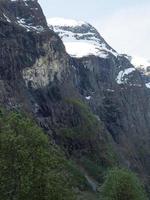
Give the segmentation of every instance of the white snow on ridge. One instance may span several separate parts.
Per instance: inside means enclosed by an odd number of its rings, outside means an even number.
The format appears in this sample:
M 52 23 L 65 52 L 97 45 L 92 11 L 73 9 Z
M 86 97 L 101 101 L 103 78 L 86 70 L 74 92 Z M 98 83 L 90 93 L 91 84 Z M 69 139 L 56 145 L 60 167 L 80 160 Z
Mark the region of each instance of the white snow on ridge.
M 98 56 L 102 58 L 107 58 L 108 55 L 107 52 L 104 51 L 100 49 L 98 45 L 90 44 L 92 43 L 88 43 L 81 41 L 83 42 L 64 42 L 66 49 L 66 50 L 72 57 L 81 58 L 85 56 L 93 55 Z
M 59 18 L 51 18 L 47 20 L 49 22 L 47 23 L 53 26 L 59 26 L 59 27 L 63 26 L 67 27 L 68 26 L 69 27 L 82 26 L 82 25 L 87 23 L 83 21 L 78 21 L 69 19 Z
M 149 65 L 150 68 L 150 61 L 147 61 L 146 59 L 139 57 L 132 57 L 131 62 L 136 68 L 140 68 L 146 70 Z
M 34 26 L 31 24 L 25 22 L 27 21 L 23 18 L 21 18 L 17 17 L 17 21 L 19 25 L 26 29 L 27 32 L 32 31 L 37 31 L 35 32 L 39 33 L 44 31 L 44 28 L 41 26 Z
M 127 79 L 127 75 L 128 75 L 136 70 L 135 68 L 127 68 L 127 69 L 120 71 L 116 79 L 116 80 L 118 84 L 123 84 L 127 83 L 128 77 Z
M 108 46 L 101 37 L 92 26 L 87 23 L 83 21 L 70 20 L 62 18 L 53 18 L 47 20 L 50 27 L 50 28 L 53 27 L 53 30 L 59 35 L 63 42 L 66 48 L 67 53 L 71 56 L 73 57 L 80 58 L 85 57 L 90 55 L 94 55 L 105 59 L 111 54 L 113 54 L 116 58 L 119 54 L 113 50 L 114 49 L 108 48 Z M 86 25 L 83 28 L 82 25 Z

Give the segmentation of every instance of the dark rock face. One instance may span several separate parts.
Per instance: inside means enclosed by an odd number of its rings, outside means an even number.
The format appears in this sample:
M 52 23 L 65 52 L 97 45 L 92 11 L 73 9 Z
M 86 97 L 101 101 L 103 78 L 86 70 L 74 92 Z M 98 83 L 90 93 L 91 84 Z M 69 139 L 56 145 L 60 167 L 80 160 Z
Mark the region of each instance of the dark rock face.
M 104 59 L 93 56 L 89 56 L 78 60 L 84 65 L 85 70 L 83 74 L 79 72 L 80 76 L 82 76 L 81 89 L 81 93 L 84 97 L 88 96 L 92 97 L 87 101 L 93 110 L 99 117 L 104 124 L 111 135 L 123 157 L 122 156 L 123 165 L 125 165 L 142 175 L 144 179 L 147 179 L 147 174 L 145 177 L 145 172 L 149 175 L 150 157 L 149 144 L 150 130 L 150 101 L 149 90 L 145 86 L 145 80 L 142 75 L 136 70 L 131 74 L 127 75 L 127 83 L 125 78 L 122 83 L 117 84 L 116 78 L 118 74 L 121 70 L 125 70 L 133 67 L 129 61 L 122 56 L 115 57 L 110 55 L 108 59 Z
M 134 69 L 128 59 L 120 55 L 114 56 L 115 51 L 108 46 L 106 47 L 114 53 L 109 52 L 107 58 L 103 58 L 92 55 L 78 59 L 72 58 L 66 53 L 64 45 L 58 35 L 48 28 L 45 18 L 39 5 L 36 0 L 22 1 L 24 0 L 12 1 L 8 0 L 2 1 L 0 1 L 0 69 L 0 104 L 5 106 L 10 109 L 22 109 L 30 113 L 45 130 L 54 138 L 56 143 L 63 145 L 69 151 L 69 156 L 73 154 L 75 157 L 79 157 L 92 154 L 96 152 L 96 160 L 102 158 L 102 151 L 104 151 L 104 147 L 109 141 L 113 145 L 119 158 L 119 163 L 138 172 L 144 180 L 148 182 L 150 163 L 150 100 L 149 89 L 146 88 L 141 73 Z M 68 128 L 80 128 L 80 123 L 83 124 L 89 120 L 80 111 L 79 106 L 76 102 L 77 108 L 72 101 L 68 103 L 69 99 L 73 100 L 77 99 L 90 107 L 101 128 L 98 127 L 94 136 L 84 139 L 79 138 L 63 140 L 61 136 L 57 134 L 61 129 Z M 100 37 L 98 33 L 89 25 L 80 28 L 71 30 L 75 32 L 86 32 L 89 27 L 90 31 L 94 31 L 95 37 Z M 84 110 L 91 119 L 93 119 L 88 111 Z M 86 36 L 86 41 L 87 39 L 91 36 Z M 129 74 L 129 69 L 133 70 Z
M 150 107 L 150 103 L 149 91 L 146 89 L 141 76 L 137 70 L 134 73 L 128 81 L 128 83 L 118 85 L 115 80 L 116 75 L 115 74 L 117 64 L 123 61 L 124 63 L 124 68 L 126 65 L 130 66 L 131 64 L 127 62 L 124 58 L 119 58 L 114 61 L 112 57 L 107 60 L 94 57 L 80 58 L 80 62 L 84 64 L 85 69 L 84 73 L 79 73 L 83 80 L 83 84 L 81 81 L 81 94 L 85 96 L 89 96 L 92 98 L 88 102 L 94 111 L 99 117 L 111 135 L 123 157 L 122 158 L 123 164 L 136 171 L 143 175 L 145 179 L 147 177 L 143 173 L 149 173 L 149 167 L 150 163 L 149 156 L 149 138 L 150 124 L 149 122 L 150 118 L 149 111 Z M 92 70 L 88 70 L 87 64 L 93 68 Z
M 28 25 L 37 26 L 41 26 L 45 28 L 47 28 L 47 24 L 44 16 L 40 6 L 36 0 L 30 1 L 32 0 L 27 1 L 19 0 L 14 1 L 8 0 L 2 0 L 0 1 L 1 5 L 1 19 L 3 19 L 3 21 L 11 22 L 15 23 L 15 22 L 17 23 L 19 19 L 25 20 L 25 21 Z
M 38 68 L 32 70 L 36 77 L 36 84 L 41 84 L 41 88 L 44 84 L 48 84 L 45 80 L 47 81 L 54 78 L 55 73 L 62 71 L 56 68 L 60 66 L 66 65 L 67 56 L 64 50 L 63 44 L 57 35 L 53 32 L 48 30 L 47 24 L 45 18 L 37 1 L 30 1 L 26 2 L 22 1 L 2 1 L 1 4 L 2 4 L 1 8 L 2 10 L 1 14 L 6 16 L 7 12 L 7 18 L 0 21 L 0 30 L 1 38 L 0 36 L 1 46 L 0 57 L 1 61 L 0 65 L 1 73 L 0 73 L 2 88 L 5 84 L 11 85 L 14 99 L 14 94 L 15 90 L 18 94 L 19 89 L 20 88 L 22 90 L 22 87 L 27 91 L 28 90 L 26 86 L 30 84 L 30 79 L 27 79 L 28 68 L 39 62 Z M 23 24 L 18 21 L 16 16 L 19 16 L 20 20 L 24 16 L 30 17 L 32 12 L 33 18 L 33 23 Z M 55 70 L 51 64 L 51 69 L 49 69 L 49 74 L 44 74 L 44 69 L 40 69 L 40 67 L 44 62 L 45 68 L 50 64 L 48 63 L 53 63 L 54 60 L 55 65 Z M 37 14 L 39 17 L 35 18 L 32 10 L 35 8 L 40 8 Z M 47 76 L 45 79 L 40 78 L 40 70 L 42 70 L 43 76 Z M 62 57 L 66 57 L 63 62 L 58 57 Z M 43 27 L 43 29 L 38 30 L 39 25 Z M 41 62 L 42 59 L 46 61 Z M 55 62 L 57 59 L 59 63 Z M 23 5 L 26 3 L 28 6 Z M 21 14 L 15 14 L 19 12 Z M 19 92 L 22 95 L 22 91 Z M 6 97 L 6 102 L 8 99 Z M 15 97 L 15 101 L 17 100 Z

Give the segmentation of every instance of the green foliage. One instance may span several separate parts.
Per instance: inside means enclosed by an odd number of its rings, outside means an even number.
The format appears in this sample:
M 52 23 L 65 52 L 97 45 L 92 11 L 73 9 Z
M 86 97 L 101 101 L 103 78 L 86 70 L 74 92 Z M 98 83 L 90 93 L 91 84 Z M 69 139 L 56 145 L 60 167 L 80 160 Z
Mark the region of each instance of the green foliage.
M 107 168 L 103 166 L 99 163 L 95 163 L 97 162 L 91 160 L 88 158 L 82 158 L 84 159 L 80 160 L 81 163 L 84 168 L 88 173 L 91 177 L 92 177 L 97 181 L 100 183 L 102 183 L 104 178 L 104 174 L 106 173 Z
M 114 169 L 110 171 L 106 177 L 106 179 L 101 189 L 101 193 L 104 200 L 145 200 L 147 199 L 145 195 L 143 187 L 140 183 L 136 175 L 126 170 L 122 169 Z
M 70 99 L 66 101 L 68 102 L 67 103 L 73 106 L 74 113 L 76 122 L 72 127 L 63 128 L 58 131 L 65 137 L 63 138 L 66 138 L 78 139 L 83 140 L 94 139 L 98 132 L 100 132 L 100 124 L 96 117 L 94 116 L 87 105 L 79 100 L 75 99 Z
M 67 164 L 65 159 L 63 155 L 51 145 L 50 145 L 47 137 L 35 124 L 35 123 L 23 116 L 17 113 L 7 113 L 1 112 L 0 119 L 0 199 L 5 200 L 70 200 L 74 199 L 74 197 L 71 186 L 71 178 L 66 169 Z
M 70 173 L 71 175 L 72 173 L 72 184 L 75 188 L 79 188 L 81 191 L 86 190 L 90 189 L 89 188 L 89 186 L 85 177 L 75 162 L 70 160 L 68 163 L 68 170 Z
M 113 167 L 116 166 L 116 167 L 119 166 L 119 161 L 116 153 L 112 145 L 110 143 L 109 145 L 109 141 L 106 146 L 106 150 L 107 148 L 106 153 L 107 155 L 105 156 L 109 159 L 108 160 L 107 164 L 112 167 L 113 165 Z
M 100 120 L 98 120 L 96 116 L 92 113 L 89 107 L 85 103 L 80 101 L 81 100 L 74 99 L 70 99 L 66 102 L 71 105 L 73 109 L 73 115 L 74 117 L 70 126 L 63 128 L 59 129 L 57 132 L 60 136 L 63 142 L 62 143 L 69 152 L 77 152 L 77 154 L 81 153 L 82 155 L 81 161 L 81 165 L 86 169 L 91 176 L 100 182 L 102 182 L 104 174 L 105 174 L 109 167 L 110 168 L 116 166 L 117 161 L 117 157 L 113 148 L 107 138 L 106 133 L 104 136 L 103 132 L 104 132 L 103 126 Z M 83 145 L 86 149 L 87 150 L 83 150 L 83 155 L 82 152 L 82 147 L 81 145 L 81 149 L 72 146 L 77 143 L 80 145 L 81 144 L 86 144 L 84 145 Z

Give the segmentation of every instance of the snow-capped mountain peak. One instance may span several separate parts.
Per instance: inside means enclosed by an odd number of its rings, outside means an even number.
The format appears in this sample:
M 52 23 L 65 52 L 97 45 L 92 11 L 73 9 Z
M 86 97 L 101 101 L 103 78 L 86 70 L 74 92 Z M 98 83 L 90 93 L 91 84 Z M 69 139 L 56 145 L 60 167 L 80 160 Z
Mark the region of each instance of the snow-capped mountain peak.
M 66 48 L 66 51 L 73 57 L 79 58 L 84 57 L 91 55 L 94 55 L 102 58 L 106 58 L 110 55 L 116 56 L 117 58 L 117 52 L 110 47 L 95 28 L 88 23 L 83 21 L 79 21 L 61 18 L 52 18 L 47 20 L 49 25 L 50 29 L 52 29 L 60 36 L 63 41 Z

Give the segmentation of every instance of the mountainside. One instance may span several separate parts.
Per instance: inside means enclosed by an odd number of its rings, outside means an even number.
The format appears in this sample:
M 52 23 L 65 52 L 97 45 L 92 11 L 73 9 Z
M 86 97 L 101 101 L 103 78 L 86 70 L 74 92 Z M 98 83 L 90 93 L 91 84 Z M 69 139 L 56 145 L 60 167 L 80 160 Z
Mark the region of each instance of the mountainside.
M 119 165 L 130 169 L 137 172 L 147 189 L 149 185 L 150 151 L 149 147 L 150 143 L 150 90 L 145 84 L 145 80 L 141 72 L 137 70 L 125 56 L 119 54 L 112 48 L 107 43 L 101 36 L 96 29 L 86 22 L 60 19 L 48 19 L 49 27 L 37 0 L 0 0 L 0 41 L 1 45 L 0 58 L 0 105 L 12 110 L 12 109 L 24 111 L 34 118 L 37 122 L 49 136 L 50 140 L 61 148 L 67 157 L 75 162 L 75 166 L 85 178 L 91 189 L 95 191 L 98 185 L 102 183 L 105 174 L 108 169 Z M 83 193 L 82 182 L 79 181 L 79 190 Z

